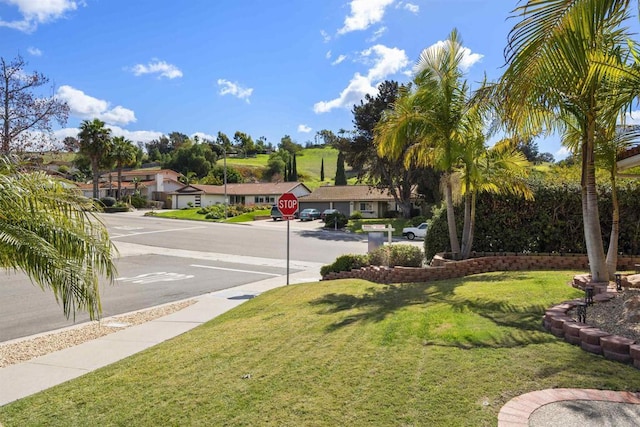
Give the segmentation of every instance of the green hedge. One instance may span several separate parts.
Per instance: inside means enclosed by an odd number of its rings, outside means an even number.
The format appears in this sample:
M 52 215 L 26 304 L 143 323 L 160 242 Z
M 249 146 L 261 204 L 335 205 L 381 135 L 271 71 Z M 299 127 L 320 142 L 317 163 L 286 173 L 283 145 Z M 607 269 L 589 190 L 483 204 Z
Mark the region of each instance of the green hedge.
M 572 184 L 551 185 L 533 182 L 532 186 L 535 196 L 535 201 L 529 201 L 513 196 L 486 194 L 478 195 L 474 239 L 472 250 L 480 252 L 557 253 L 586 253 L 582 216 L 580 186 Z M 640 233 L 640 211 L 637 204 L 640 199 L 640 187 L 633 181 L 619 187 L 620 224 L 619 252 L 626 254 L 638 254 Z M 435 209 L 424 243 L 426 259 L 431 259 L 436 253 L 450 251 L 445 208 Z M 598 196 L 600 218 L 605 247 L 607 246 L 611 229 L 611 191 L 607 186 L 600 186 Z M 456 209 L 456 216 L 459 239 L 462 233 L 463 221 L 463 207 L 459 205 Z

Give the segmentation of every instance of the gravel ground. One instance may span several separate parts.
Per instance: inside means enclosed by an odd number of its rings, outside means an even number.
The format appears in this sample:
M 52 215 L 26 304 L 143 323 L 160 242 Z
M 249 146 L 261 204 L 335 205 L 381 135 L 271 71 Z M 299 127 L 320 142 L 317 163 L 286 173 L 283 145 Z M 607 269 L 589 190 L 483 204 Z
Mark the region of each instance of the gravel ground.
M 623 314 L 623 306 L 625 301 L 632 296 L 640 295 L 640 290 L 629 290 L 621 293 L 611 300 L 607 302 L 593 304 L 587 308 L 586 317 L 586 323 L 599 328 L 611 334 L 623 336 L 634 340 L 640 343 L 640 324 L 638 323 L 625 321 Z M 575 318 L 575 311 L 570 312 Z
M 195 303 L 195 299 L 172 304 L 166 305 L 126 315 L 110 317 L 78 327 L 69 328 L 62 331 L 44 334 L 34 338 L 14 341 L 6 343 L 0 343 L 0 368 L 25 361 L 56 351 L 73 346 L 116 332 L 125 328 L 143 323 L 165 316 Z

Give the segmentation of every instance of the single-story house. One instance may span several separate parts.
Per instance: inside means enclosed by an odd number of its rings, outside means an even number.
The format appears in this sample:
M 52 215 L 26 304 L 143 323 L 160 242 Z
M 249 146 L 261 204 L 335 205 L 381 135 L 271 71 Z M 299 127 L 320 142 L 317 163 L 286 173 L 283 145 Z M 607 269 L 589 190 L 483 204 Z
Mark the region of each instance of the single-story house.
M 310 189 L 305 184 L 298 182 L 280 182 L 276 183 L 228 183 L 225 190 L 225 185 L 209 185 L 191 184 L 183 186 L 168 194 L 171 200 L 170 208 L 180 209 L 191 205 L 195 207 L 204 207 L 212 205 L 225 203 L 225 191 L 227 198 L 228 204 L 259 205 L 275 204 L 280 196 L 285 193 L 293 193 L 296 197 L 300 198 L 311 193 Z
M 392 195 L 388 191 L 366 185 L 348 185 L 346 186 L 322 186 L 313 191 L 312 193 L 299 199 L 299 209 L 314 208 L 318 209 L 322 211 L 326 209 L 336 209 L 345 215 L 349 216 L 358 211 L 362 214 L 363 218 L 379 218 L 384 217 L 387 212 L 391 210 L 395 211 L 399 210 Z
M 158 201 L 166 201 L 167 194 L 176 190 L 184 186 L 178 179 L 183 175 L 178 172 L 168 169 L 137 169 L 133 170 L 122 170 L 121 181 L 122 196 L 131 195 L 138 193 L 149 200 Z M 99 198 L 110 196 L 115 197 L 118 186 L 118 175 L 117 171 L 112 171 L 101 174 L 99 180 Z M 93 187 L 92 182 L 81 184 L 78 186 L 86 197 L 93 198 Z

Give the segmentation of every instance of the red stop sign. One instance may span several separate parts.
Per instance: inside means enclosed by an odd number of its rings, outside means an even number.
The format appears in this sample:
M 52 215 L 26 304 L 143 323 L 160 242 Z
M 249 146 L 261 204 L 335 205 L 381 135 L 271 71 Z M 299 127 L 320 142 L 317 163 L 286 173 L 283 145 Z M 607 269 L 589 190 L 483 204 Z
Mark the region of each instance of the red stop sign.
M 293 193 L 284 193 L 278 200 L 277 206 L 283 216 L 293 216 L 298 209 L 298 200 Z

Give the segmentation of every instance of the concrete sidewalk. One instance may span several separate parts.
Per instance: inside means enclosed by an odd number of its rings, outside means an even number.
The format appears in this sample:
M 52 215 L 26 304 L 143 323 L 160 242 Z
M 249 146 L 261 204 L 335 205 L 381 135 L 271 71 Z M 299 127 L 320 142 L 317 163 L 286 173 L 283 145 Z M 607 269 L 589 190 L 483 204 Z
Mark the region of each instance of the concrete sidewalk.
M 286 275 L 202 295 L 196 298 L 196 303 L 184 309 L 161 318 L 127 328 L 93 340 L 21 363 L 0 368 L 0 406 L 52 387 L 118 361 L 190 330 L 237 306 L 263 292 L 286 285 Z M 319 268 L 290 274 L 290 284 L 320 281 Z

